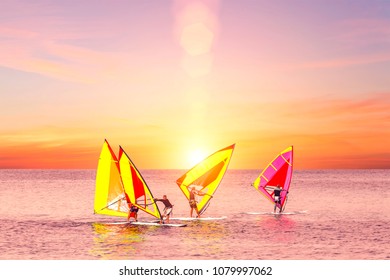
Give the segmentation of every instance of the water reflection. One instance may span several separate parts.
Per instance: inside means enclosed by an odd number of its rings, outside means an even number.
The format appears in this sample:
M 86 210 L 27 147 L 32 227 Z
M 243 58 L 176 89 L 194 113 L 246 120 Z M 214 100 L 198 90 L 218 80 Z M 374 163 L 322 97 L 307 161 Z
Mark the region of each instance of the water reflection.
M 221 255 L 225 253 L 227 245 L 224 241 L 229 232 L 229 231 L 225 223 L 210 221 L 193 221 L 185 230 L 185 234 L 181 236 L 181 241 L 182 245 L 187 252 L 189 258 L 215 259 L 216 258 L 221 257 Z
M 276 243 L 285 242 L 290 242 L 294 240 L 296 235 L 296 222 L 291 218 L 284 215 L 273 215 L 269 216 L 263 216 L 259 217 L 257 221 L 257 225 L 263 233 L 267 237 L 267 241 Z
M 146 241 L 145 232 L 148 231 L 153 230 L 153 228 L 148 229 L 144 227 L 140 227 L 129 225 L 113 225 L 98 223 L 93 223 L 92 228 L 95 234 L 93 238 L 93 247 L 90 253 L 97 258 L 106 259 L 122 259 L 126 258 L 135 259 L 140 255 L 143 254 L 142 244 Z

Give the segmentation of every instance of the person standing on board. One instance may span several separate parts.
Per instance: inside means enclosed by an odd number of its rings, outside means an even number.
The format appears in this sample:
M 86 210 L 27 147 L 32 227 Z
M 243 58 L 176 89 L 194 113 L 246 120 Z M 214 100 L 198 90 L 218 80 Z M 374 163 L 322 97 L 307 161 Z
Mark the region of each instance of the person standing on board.
M 165 196 L 164 194 L 162 199 L 154 198 L 155 202 L 156 201 L 164 202 L 163 203 L 165 207 L 164 210 L 164 215 L 163 213 L 162 219 L 165 217 L 166 217 L 167 224 L 168 222 L 169 224 L 169 220 L 173 207 L 173 206 L 168 199 L 166 195 Z M 161 219 L 160 223 L 164 222 L 163 221 Z
M 280 208 L 279 213 L 282 212 L 281 205 L 281 192 L 286 191 L 281 188 L 279 184 L 274 188 L 270 187 L 265 187 L 268 189 L 270 189 L 274 191 L 274 200 L 275 204 L 274 209 L 274 214 L 276 211 L 276 209 L 279 203 Z
M 195 187 L 192 187 L 190 190 L 189 200 L 190 210 L 190 217 L 192 217 L 193 212 L 194 208 L 197 214 L 197 218 L 201 218 L 200 217 L 199 211 L 197 207 L 197 202 L 195 198 L 195 195 L 202 196 L 206 195 L 205 194 L 198 191 L 197 191 Z
M 134 205 L 130 202 L 128 203 L 129 207 L 129 212 L 127 220 L 130 221 L 131 216 L 132 217 L 134 218 L 137 223 L 138 219 L 137 218 L 138 214 L 138 210 L 139 210 L 137 206 Z
M 131 217 L 133 217 L 137 222 L 138 210 L 139 210 L 137 206 L 136 206 L 131 202 L 129 197 L 127 193 L 125 191 L 124 195 L 125 195 L 123 199 L 126 200 L 129 209 L 128 218 L 127 216 L 127 221 L 129 222 Z

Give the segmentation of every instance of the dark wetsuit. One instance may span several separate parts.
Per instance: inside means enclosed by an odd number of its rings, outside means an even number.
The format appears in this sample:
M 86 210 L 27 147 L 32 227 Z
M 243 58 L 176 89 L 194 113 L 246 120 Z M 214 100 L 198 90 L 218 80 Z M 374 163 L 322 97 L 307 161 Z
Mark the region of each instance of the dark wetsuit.
M 137 207 L 133 205 L 132 205 L 130 209 L 130 212 L 134 213 L 133 212 L 137 213 L 139 209 L 137 208 L 139 207 Z
M 280 197 L 282 190 L 283 189 L 275 189 L 274 192 L 274 199 L 275 203 L 280 203 L 281 201 Z
M 274 195 L 280 197 L 280 196 L 282 189 L 278 190 L 280 189 L 275 189 L 274 191 Z

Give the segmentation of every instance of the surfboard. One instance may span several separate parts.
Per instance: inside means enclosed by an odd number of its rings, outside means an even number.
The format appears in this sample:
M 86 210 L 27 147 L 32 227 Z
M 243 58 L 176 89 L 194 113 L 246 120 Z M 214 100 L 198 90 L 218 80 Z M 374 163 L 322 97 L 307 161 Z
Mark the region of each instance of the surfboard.
M 185 224 L 179 224 L 165 223 L 161 224 L 158 222 L 145 222 L 139 221 L 137 222 L 133 221 L 129 222 L 125 221 L 126 222 L 118 222 L 104 223 L 107 225 L 138 225 L 153 226 L 157 226 L 174 227 L 183 227 L 188 226 Z
M 164 223 L 161 224 L 157 222 L 130 222 L 131 225 L 138 225 L 155 226 L 172 227 L 183 227 L 187 226 L 186 224 L 182 224 Z
M 276 212 L 246 212 L 246 214 L 253 215 L 292 215 L 305 214 L 308 212 L 306 211 L 293 211 L 291 212 L 280 212 L 282 213 Z
M 203 217 L 199 218 L 193 217 L 180 217 L 170 218 L 170 220 L 190 221 L 209 221 L 218 220 L 222 220 L 227 218 L 227 216 L 222 216 L 220 217 Z

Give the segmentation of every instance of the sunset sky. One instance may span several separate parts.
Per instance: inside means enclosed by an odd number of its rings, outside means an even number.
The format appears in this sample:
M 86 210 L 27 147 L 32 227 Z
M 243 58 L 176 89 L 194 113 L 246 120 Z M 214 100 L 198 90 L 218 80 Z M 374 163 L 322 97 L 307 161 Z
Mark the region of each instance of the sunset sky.
M 236 142 L 230 168 L 261 169 L 280 152 L 289 146 L 294 145 L 295 169 L 337 168 L 390 168 L 390 0 L 328 0 L 318 1 L 306 0 L 288 1 L 274 0 L 206 1 L 106 0 L 96 1 L 2 0 L 0 14 L 0 168 L 96 168 L 101 148 L 105 138 L 117 152 L 120 144 L 140 169 L 190 168 L 196 158 L 203 157 Z

